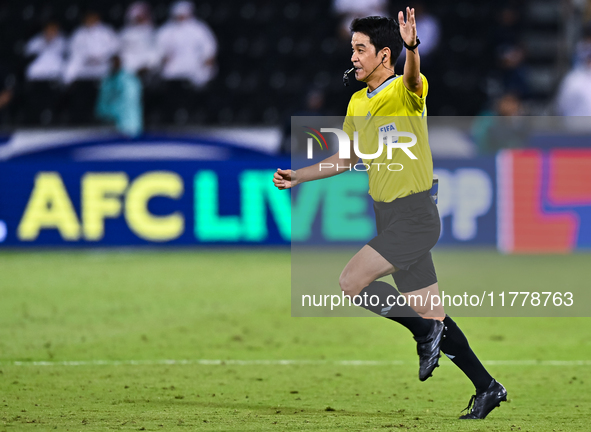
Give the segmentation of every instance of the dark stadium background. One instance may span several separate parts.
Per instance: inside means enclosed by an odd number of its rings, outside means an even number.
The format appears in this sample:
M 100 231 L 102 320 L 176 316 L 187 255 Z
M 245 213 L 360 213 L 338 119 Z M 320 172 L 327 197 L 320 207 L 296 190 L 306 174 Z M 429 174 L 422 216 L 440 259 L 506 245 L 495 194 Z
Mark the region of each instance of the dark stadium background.
M 200 97 L 200 104 L 185 122 L 189 124 L 280 124 L 287 117 L 303 107 L 305 94 L 314 86 L 326 92 L 326 109 L 329 114 L 342 115 L 351 92 L 342 88 L 341 80 L 342 72 L 349 67 L 349 45 L 337 38 L 338 19 L 332 10 L 330 1 L 304 2 L 259 1 L 196 1 L 196 15 L 211 26 L 219 42 L 219 74 Z M 554 95 L 560 76 L 569 68 L 569 56 L 572 51 L 572 33 L 576 31 L 576 12 L 565 2 L 531 1 L 474 2 L 445 0 L 425 2 L 428 9 L 439 20 L 441 32 L 439 45 L 423 71 L 430 81 L 432 89 L 429 98 L 429 115 L 477 115 L 487 107 L 490 81 L 498 69 L 497 51 L 510 33 L 515 39 L 512 43 L 525 47 L 528 72 L 527 80 L 532 89 L 528 101 L 539 114 Z M 8 128 L 38 122 L 27 112 L 23 49 L 26 42 L 42 29 L 43 24 L 50 20 L 58 21 L 67 35 L 79 25 L 85 9 L 97 10 L 105 22 L 118 29 L 123 26 L 125 9 L 131 2 L 108 0 L 98 2 L 44 1 L 6 1 L 0 2 L 1 59 L 4 72 L 15 77 L 15 101 L 3 116 L 3 126 Z M 163 103 L 147 107 L 148 127 L 168 126 L 160 121 L 161 114 L 174 107 L 174 98 L 166 98 Z M 153 8 L 154 21 L 158 26 L 167 19 L 170 2 L 149 1 Z M 518 22 L 509 29 L 502 27 L 499 16 L 504 7 L 513 8 L 519 15 Z M 64 106 L 61 115 L 54 116 L 50 125 L 79 126 L 70 121 L 69 106 Z M 393 0 L 389 5 L 392 16 L 407 5 Z

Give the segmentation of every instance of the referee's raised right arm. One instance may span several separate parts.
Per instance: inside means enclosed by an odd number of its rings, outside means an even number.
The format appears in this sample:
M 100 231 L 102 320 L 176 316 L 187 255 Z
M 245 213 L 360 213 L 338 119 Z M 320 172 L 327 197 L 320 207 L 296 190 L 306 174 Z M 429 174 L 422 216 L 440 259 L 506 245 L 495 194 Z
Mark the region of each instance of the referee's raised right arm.
M 305 182 L 331 177 L 351 170 L 353 165 L 357 163 L 359 158 L 355 153 L 353 147 L 353 141 L 350 141 L 350 153 L 351 157 L 346 159 L 340 158 L 338 152 L 318 163 L 304 168 L 298 169 L 297 171 L 289 169 L 284 170 L 278 169 L 274 174 L 273 183 L 279 190 L 288 189 Z

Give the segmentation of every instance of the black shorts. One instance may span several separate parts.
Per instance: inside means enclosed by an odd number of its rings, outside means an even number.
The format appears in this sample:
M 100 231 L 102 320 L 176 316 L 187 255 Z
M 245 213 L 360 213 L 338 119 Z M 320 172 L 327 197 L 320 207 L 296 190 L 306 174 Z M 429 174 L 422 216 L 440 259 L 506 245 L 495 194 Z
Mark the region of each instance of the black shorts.
M 393 275 L 394 280 L 400 292 L 409 292 L 424 288 L 438 282 L 430 251 L 435 245 L 439 239 L 441 226 L 437 207 L 430 195 L 429 190 L 397 199 L 390 203 L 382 202 L 374 202 L 377 230 L 378 235 L 367 243 L 394 266 L 398 269 Z

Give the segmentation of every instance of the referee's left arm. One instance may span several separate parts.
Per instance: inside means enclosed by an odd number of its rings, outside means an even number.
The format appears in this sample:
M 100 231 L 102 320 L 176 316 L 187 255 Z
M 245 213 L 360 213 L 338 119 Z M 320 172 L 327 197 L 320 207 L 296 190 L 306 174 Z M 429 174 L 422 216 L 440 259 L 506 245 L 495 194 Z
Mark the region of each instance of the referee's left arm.
M 331 177 L 351 170 L 351 166 L 357 163 L 359 159 L 354 150 L 353 141 L 350 141 L 350 150 L 349 154 L 352 155 L 347 159 L 340 159 L 340 152 L 336 153 L 317 164 L 308 166 L 297 170 L 297 171 L 289 169 L 285 170 L 279 168 L 274 174 L 273 183 L 280 190 L 291 188 L 302 183 Z
M 423 82 L 420 73 L 420 58 L 418 48 L 418 46 L 411 50 L 406 48 L 406 58 L 404 67 L 403 82 L 406 88 L 421 97 L 423 92 Z M 405 24 L 404 19 L 404 15 L 402 11 L 400 11 L 398 16 L 401 36 L 405 43 L 411 47 L 416 45 L 417 38 L 415 14 L 415 9 L 406 8 L 407 20 Z

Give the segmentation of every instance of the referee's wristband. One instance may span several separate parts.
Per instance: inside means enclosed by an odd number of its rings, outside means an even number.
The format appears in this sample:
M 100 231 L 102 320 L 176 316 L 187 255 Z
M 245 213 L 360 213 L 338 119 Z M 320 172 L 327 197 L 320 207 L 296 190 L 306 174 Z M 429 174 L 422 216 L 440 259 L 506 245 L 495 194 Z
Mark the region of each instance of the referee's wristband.
M 408 45 L 403 39 L 403 43 L 404 47 L 414 53 L 416 52 L 414 50 L 418 47 L 420 43 L 420 40 L 417 35 L 416 40 L 416 44 L 412 46 Z

